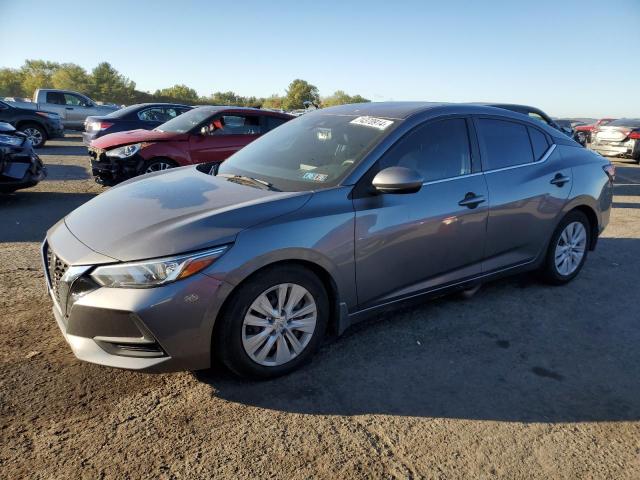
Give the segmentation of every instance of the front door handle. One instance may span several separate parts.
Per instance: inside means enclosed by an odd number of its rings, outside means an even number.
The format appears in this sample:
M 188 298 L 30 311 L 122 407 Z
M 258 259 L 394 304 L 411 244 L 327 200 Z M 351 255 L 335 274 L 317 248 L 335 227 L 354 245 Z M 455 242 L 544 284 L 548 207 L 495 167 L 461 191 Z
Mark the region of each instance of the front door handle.
M 66 110 L 72 110 L 75 108 L 71 107 L 65 107 Z
M 562 173 L 557 173 L 554 177 L 550 182 L 550 183 L 559 187 L 563 186 L 570 181 L 570 177 L 560 174 Z
M 481 203 L 485 202 L 485 198 L 481 195 L 477 195 L 472 192 L 468 192 L 462 200 L 457 203 L 461 206 L 465 206 L 471 209 L 476 208 Z

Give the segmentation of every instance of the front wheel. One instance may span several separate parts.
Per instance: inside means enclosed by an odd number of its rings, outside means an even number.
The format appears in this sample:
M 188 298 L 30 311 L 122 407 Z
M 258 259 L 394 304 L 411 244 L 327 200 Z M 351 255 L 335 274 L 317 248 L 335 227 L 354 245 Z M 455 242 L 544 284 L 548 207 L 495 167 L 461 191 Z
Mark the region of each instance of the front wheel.
M 172 168 L 176 167 L 176 165 L 173 161 L 166 159 L 153 159 L 147 162 L 146 162 L 142 169 L 142 174 L 152 173 L 154 172 L 163 171 Z
M 545 260 L 541 270 L 544 279 L 549 283 L 559 285 L 567 283 L 577 276 L 585 263 L 590 243 L 589 233 L 591 224 L 585 214 L 579 211 L 572 211 L 564 217 L 554 232 L 550 242 Z
M 35 124 L 27 124 L 20 127 L 19 130 L 27 136 L 31 143 L 34 148 L 40 148 L 44 146 L 47 138 L 46 133 L 43 128 Z
M 213 343 L 215 351 L 225 365 L 238 375 L 256 378 L 270 378 L 289 373 L 312 356 L 322 341 L 329 316 L 329 304 L 327 294 L 322 283 L 313 272 L 299 266 L 282 266 L 266 270 L 239 287 L 218 322 Z

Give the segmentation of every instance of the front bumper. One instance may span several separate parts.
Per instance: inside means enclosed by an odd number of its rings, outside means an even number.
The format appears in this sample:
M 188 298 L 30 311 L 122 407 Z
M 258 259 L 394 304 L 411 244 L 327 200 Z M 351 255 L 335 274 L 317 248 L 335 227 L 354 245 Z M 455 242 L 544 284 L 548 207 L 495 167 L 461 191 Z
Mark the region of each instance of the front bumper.
M 210 367 L 211 351 L 211 338 L 215 317 L 230 288 L 227 284 L 204 274 L 197 274 L 192 277 L 161 287 L 141 289 L 105 288 L 92 283 L 88 275 L 93 267 L 70 267 L 45 243 L 42 251 L 48 291 L 54 303 L 53 311 L 58 325 L 76 357 L 81 360 L 107 366 L 149 372 L 161 372 L 203 369 Z
M 94 147 L 88 147 L 89 155 L 91 159 L 91 163 L 92 173 L 96 182 L 103 185 L 114 185 L 133 177 L 139 175 L 145 161 L 138 153 L 129 158 L 124 159 L 111 157 L 106 156 L 105 151 Z

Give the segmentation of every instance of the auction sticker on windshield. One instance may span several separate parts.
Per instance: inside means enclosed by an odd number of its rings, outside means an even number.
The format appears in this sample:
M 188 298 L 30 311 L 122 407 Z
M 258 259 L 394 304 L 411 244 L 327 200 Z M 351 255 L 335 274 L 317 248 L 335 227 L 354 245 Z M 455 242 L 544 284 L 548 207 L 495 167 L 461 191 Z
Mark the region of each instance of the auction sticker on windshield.
M 384 130 L 394 123 L 392 122 L 394 121 L 381 118 L 366 116 L 361 116 L 356 118 L 350 122 L 352 124 L 365 126 L 375 128 L 380 130 Z
M 327 180 L 328 176 L 329 175 L 310 172 L 308 172 L 303 174 L 303 179 L 318 182 L 324 182 Z

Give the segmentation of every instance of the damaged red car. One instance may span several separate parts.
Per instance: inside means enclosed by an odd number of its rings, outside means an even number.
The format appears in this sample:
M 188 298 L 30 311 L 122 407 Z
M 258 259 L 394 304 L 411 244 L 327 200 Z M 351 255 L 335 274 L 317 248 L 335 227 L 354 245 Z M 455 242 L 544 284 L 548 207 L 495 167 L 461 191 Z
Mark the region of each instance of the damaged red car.
M 89 150 L 92 172 L 96 182 L 106 185 L 113 185 L 135 176 L 181 166 L 203 163 L 219 163 L 257 138 L 294 117 L 284 113 L 251 108 L 210 106 L 197 107 L 169 121 L 152 130 L 135 130 L 110 134 L 92 141 Z

